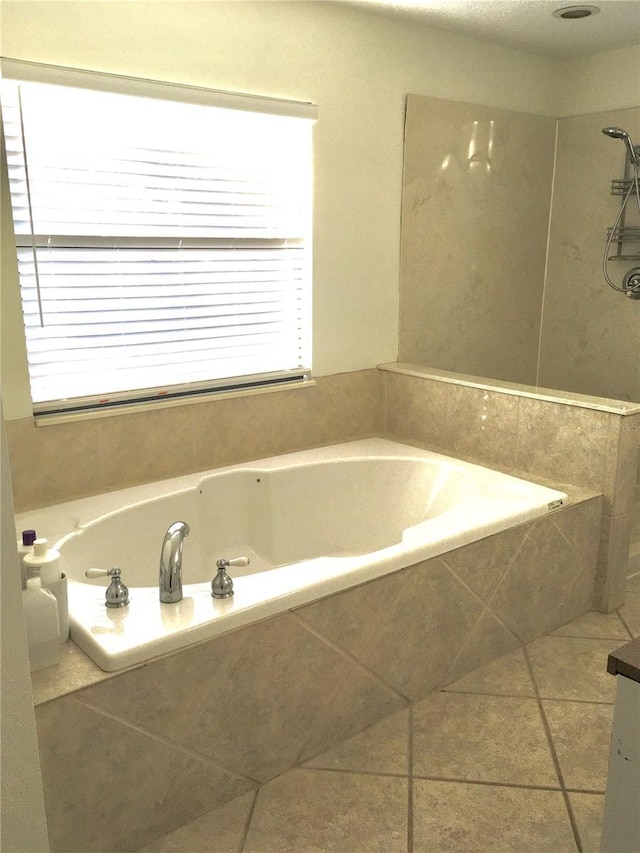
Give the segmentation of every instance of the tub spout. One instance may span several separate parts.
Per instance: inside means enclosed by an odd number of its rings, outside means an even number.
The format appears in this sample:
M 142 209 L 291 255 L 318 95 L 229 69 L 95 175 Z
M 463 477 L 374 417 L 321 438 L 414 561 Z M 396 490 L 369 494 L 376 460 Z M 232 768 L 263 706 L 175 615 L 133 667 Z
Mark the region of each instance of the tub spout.
M 161 602 L 170 603 L 175 603 L 183 599 L 182 586 L 182 554 L 184 538 L 190 534 L 190 528 L 187 523 L 179 521 L 171 524 L 165 535 L 161 551 L 159 573 L 159 597 Z

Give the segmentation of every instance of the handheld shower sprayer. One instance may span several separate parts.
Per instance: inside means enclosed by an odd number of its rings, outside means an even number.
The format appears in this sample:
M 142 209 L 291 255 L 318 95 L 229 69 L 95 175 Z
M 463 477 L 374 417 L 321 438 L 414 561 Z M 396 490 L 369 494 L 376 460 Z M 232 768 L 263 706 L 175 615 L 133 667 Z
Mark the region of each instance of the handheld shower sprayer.
M 640 165 L 638 158 L 638 153 L 634 146 L 629 133 L 618 127 L 607 127 L 602 129 L 602 133 L 612 138 L 623 139 L 628 149 L 630 159 L 632 164 L 636 166 Z
M 625 216 L 627 205 L 632 194 L 634 193 L 640 215 L 640 147 L 635 147 L 628 132 L 618 127 L 604 127 L 601 132 L 611 138 L 623 140 L 627 148 L 627 159 L 625 163 L 625 174 L 624 179 L 621 183 L 624 195 L 620 208 L 613 225 L 609 230 L 602 265 L 604 277 L 608 285 L 613 289 L 624 294 L 631 299 L 640 299 L 640 267 L 635 267 L 629 271 L 623 280 L 621 287 L 615 285 L 608 274 L 607 261 L 615 259 L 626 260 L 631 260 L 640 255 L 622 255 L 620 249 L 623 240 L 638 239 L 634 236 L 637 229 L 625 225 Z M 609 252 L 614 239 L 618 242 L 619 249 L 617 254 L 609 259 Z M 629 179 L 629 169 L 631 174 Z

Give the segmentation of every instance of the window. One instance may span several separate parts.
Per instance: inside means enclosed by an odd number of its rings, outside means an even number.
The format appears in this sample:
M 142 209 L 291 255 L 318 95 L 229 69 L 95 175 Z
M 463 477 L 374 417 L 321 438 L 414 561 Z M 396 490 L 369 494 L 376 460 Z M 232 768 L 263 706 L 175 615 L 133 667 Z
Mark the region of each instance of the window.
M 3 64 L 2 108 L 34 412 L 39 414 L 117 405 L 126 402 L 285 382 L 307 377 L 310 371 L 312 130 L 315 108 L 311 105 L 242 96 L 19 63 Z

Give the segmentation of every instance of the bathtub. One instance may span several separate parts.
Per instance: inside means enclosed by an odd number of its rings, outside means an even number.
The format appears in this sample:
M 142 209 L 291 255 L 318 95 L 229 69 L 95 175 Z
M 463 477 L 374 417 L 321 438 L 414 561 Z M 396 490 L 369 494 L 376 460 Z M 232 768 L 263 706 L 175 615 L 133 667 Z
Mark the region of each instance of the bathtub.
M 106 672 L 137 664 L 415 564 L 557 509 L 568 501 L 564 493 L 465 462 L 383 439 L 367 439 L 286 455 L 113 492 L 18 515 L 16 529 L 34 528 L 61 551 L 63 568 L 69 579 L 68 597 L 72 640 Z M 183 551 L 183 600 L 172 605 L 158 602 L 158 570 L 161 545 L 168 526 L 179 519 L 192 528 Z M 108 610 L 104 605 L 107 579 L 86 580 L 86 569 L 120 567 L 131 597 L 128 607 Z M 210 592 L 218 558 L 249 557 L 250 565 L 228 571 L 234 582 L 234 596 L 229 599 L 212 599 Z

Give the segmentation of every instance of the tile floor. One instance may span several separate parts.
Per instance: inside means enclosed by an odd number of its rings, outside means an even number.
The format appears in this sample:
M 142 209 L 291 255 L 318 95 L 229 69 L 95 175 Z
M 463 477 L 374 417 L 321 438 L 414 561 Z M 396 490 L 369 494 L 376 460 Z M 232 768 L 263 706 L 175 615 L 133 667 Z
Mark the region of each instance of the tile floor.
M 611 614 L 590 613 L 472 673 L 340 745 L 142 848 L 139 853 L 323 853 L 396 853 L 480 853 L 514 851 L 521 853 L 598 853 L 616 679 L 606 673 L 607 654 L 640 634 L 640 573 L 629 579 L 626 604 Z

